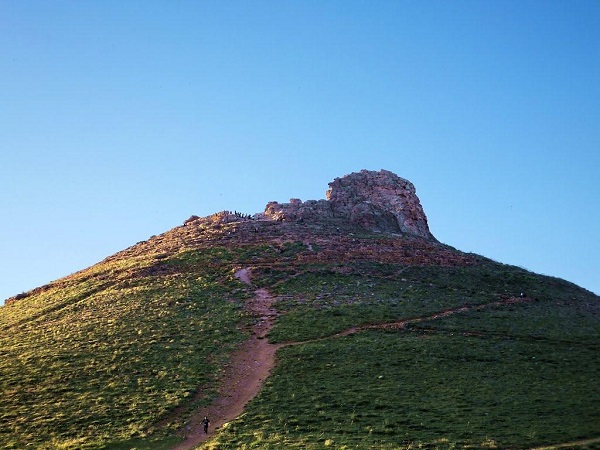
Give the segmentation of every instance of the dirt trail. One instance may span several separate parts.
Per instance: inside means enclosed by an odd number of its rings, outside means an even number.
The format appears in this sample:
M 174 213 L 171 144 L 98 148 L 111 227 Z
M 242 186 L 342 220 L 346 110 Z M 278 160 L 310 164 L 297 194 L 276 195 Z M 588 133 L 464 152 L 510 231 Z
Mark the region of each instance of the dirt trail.
M 335 335 L 303 342 L 289 342 L 278 344 L 270 344 L 266 336 L 271 329 L 277 314 L 273 305 L 274 299 L 266 289 L 257 289 L 253 298 L 247 301 L 245 306 L 248 312 L 258 318 L 252 328 L 252 335 L 233 356 L 223 376 L 220 395 L 214 403 L 202 410 L 197 411 L 183 433 L 184 440 L 172 450 L 189 450 L 193 449 L 209 438 L 221 427 L 241 414 L 245 406 L 259 391 L 275 364 L 275 354 L 278 349 L 287 346 L 297 345 L 344 336 L 371 329 L 401 329 L 410 324 L 444 317 L 473 310 L 477 310 L 532 300 L 528 298 L 510 298 L 487 304 L 458 307 L 427 316 L 393 322 L 352 327 Z M 251 272 L 247 269 L 241 269 L 234 275 L 243 282 L 251 286 Z M 565 446 L 596 442 L 600 440 L 593 439 L 582 443 L 560 444 L 549 447 L 540 447 L 534 450 L 561 448 Z M 207 415 L 211 421 L 208 434 L 203 433 L 201 421 Z
M 454 314 L 467 312 L 473 310 L 479 310 L 516 303 L 520 303 L 532 300 L 531 298 L 523 297 L 511 297 L 495 302 L 478 305 L 469 305 L 446 310 L 444 311 L 427 316 L 413 318 L 400 321 L 377 324 L 373 324 L 353 327 L 339 333 L 334 336 L 346 336 L 361 331 L 372 329 L 401 329 L 406 327 L 407 325 L 446 317 Z
M 247 402 L 257 394 L 270 371 L 275 364 L 275 353 L 279 345 L 270 344 L 266 336 L 273 325 L 274 320 L 277 314 L 272 305 L 274 300 L 266 289 L 257 289 L 253 298 L 246 302 L 245 306 L 248 312 L 257 318 L 256 322 L 252 328 L 252 335 L 233 356 L 231 361 L 223 376 L 221 390 L 217 399 L 213 404 L 198 412 L 194 416 L 184 431 L 184 440 L 172 450 L 187 450 L 192 449 L 208 439 L 214 431 L 241 414 Z M 251 276 L 248 269 L 242 269 L 235 274 L 244 283 L 251 284 Z M 204 434 L 201 423 L 205 415 L 210 418 L 209 434 Z
M 600 443 L 600 438 L 593 438 L 591 439 L 583 440 L 551 445 L 549 446 L 536 447 L 529 450 L 553 450 L 574 448 L 587 446 Z

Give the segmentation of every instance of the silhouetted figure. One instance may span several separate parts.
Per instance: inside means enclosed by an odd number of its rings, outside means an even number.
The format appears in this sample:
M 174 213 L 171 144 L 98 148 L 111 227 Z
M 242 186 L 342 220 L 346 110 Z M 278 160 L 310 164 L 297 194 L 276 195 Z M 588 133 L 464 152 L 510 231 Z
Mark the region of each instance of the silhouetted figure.
M 203 428 L 206 435 L 208 432 L 208 428 L 210 421 L 206 415 L 205 417 L 201 423 L 203 424 Z

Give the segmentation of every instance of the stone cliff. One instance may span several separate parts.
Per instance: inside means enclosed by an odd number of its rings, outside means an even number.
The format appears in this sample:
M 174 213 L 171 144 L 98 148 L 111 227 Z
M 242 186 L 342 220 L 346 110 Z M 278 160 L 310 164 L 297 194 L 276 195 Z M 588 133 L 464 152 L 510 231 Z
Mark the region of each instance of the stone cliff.
M 291 199 L 289 203 L 269 202 L 260 218 L 281 221 L 298 221 L 341 220 L 368 230 L 375 231 L 405 233 L 431 240 L 435 240 L 429 229 L 426 216 L 418 198 L 413 184 L 389 171 L 371 171 L 364 170 L 336 179 L 329 184 L 330 188 L 326 194 L 328 200 L 311 200 L 303 202 L 298 199 Z

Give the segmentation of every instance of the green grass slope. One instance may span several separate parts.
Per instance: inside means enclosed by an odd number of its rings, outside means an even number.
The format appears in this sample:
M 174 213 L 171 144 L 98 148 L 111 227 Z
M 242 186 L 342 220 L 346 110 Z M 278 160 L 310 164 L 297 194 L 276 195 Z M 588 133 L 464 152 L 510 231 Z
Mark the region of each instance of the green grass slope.
M 189 254 L 184 252 L 160 259 L 161 271 L 152 271 L 153 258 L 135 258 L 104 263 L 0 309 L 0 448 L 101 448 L 105 445 L 153 434 L 155 426 L 176 407 L 192 398 L 198 389 L 203 390 L 205 402 L 210 400 L 220 368 L 230 352 L 244 337 L 238 326 L 243 319 L 239 302 L 243 295 L 231 302 L 229 295 L 240 287 L 230 273 L 211 261 L 221 258 L 221 249 L 214 248 L 193 255 L 193 264 L 189 263 Z M 182 424 L 167 422 L 166 427 L 171 429 Z
M 572 284 L 460 252 L 443 245 L 404 236 L 365 233 L 339 226 L 274 223 L 241 219 L 228 224 L 217 220 L 197 220 L 131 247 L 90 268 L 19 296 L 0 310 L 0 448 L 79 449 L 166 449 L 176 441 L 175 433 L 191 410 L 213 400 L 224 366 L 239 343 L 248 337 L 248 318 L 242 304 L 254 293 L 233 276 L 238 268 L 251 267 L 256 287 L 266 287 L 276 298 L 280 315 L 269 337 L 274 342 L 289 343 L 277 353 L 277 365 L 260 394 L 248 405 L 246 413 L 205 444 L 205 448 L 521 448 L 600 437 L 599 394 L 600 298 Z M 336 334 L 350 328 L 420 318 L 396 330 L 369 329 L 345 336 Z M 515 296 L 525 291 L 530 301 L 475 308 Z M 431 319 L 437 313 L 462 306 L 463 312 Z
M 369 275 L 349 274 L 344 277 L 307 274 L 279 284 L 276 291 L 288 297 L 284 312 L 272 334 L 279 341 L 308 341 L 284 347 L 278 354 L 279 364 L 260 395 L 248 406 L 246 415 L 231 423 L 216 439 L 202 448 L 237 449 L 253 448 L 376 449 L 524 448 L 600 437 L 600 392 L 597 381 L 600 376 L 600 323 L 598 298 L 565 282 L 535 275 L 518 268 L 487 262 L 474 267 L 452 268 L 415 267 L 402 272 L 403 279 L 378 277 L 376 269 Z M 349 326 L 408 320 L 463 306 L 468 309 L 447 316 L 412 322 L 403 328 L 392 330 L 370 329 L 347 336 L 335 335 Z M 516 292 L 527 286 L 528 299 L 482 309 L 474 306 L 494 303 L 508 292 Z

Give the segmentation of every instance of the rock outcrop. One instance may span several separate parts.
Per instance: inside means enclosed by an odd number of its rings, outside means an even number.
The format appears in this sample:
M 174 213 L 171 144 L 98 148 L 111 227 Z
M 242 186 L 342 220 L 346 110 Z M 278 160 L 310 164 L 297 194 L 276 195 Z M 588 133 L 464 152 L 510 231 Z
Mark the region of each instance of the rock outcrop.
M 364 170 L 336 179 L 329 184 L 330 188 L 326 194 L 328 200 L 311 200 L 304 202 L 298 199 L 291 199 L 289 203 L 269 202 L 261 218 L 282 221 L 314 221 L 332 219 L 340 219 L 362 228 L 374 231 L 406 233 L 430 240 L 435 240 L 429 229 L 426 216 L 418 198 L 413 184 L 389 171 L 383 170 L 378 172 Z

